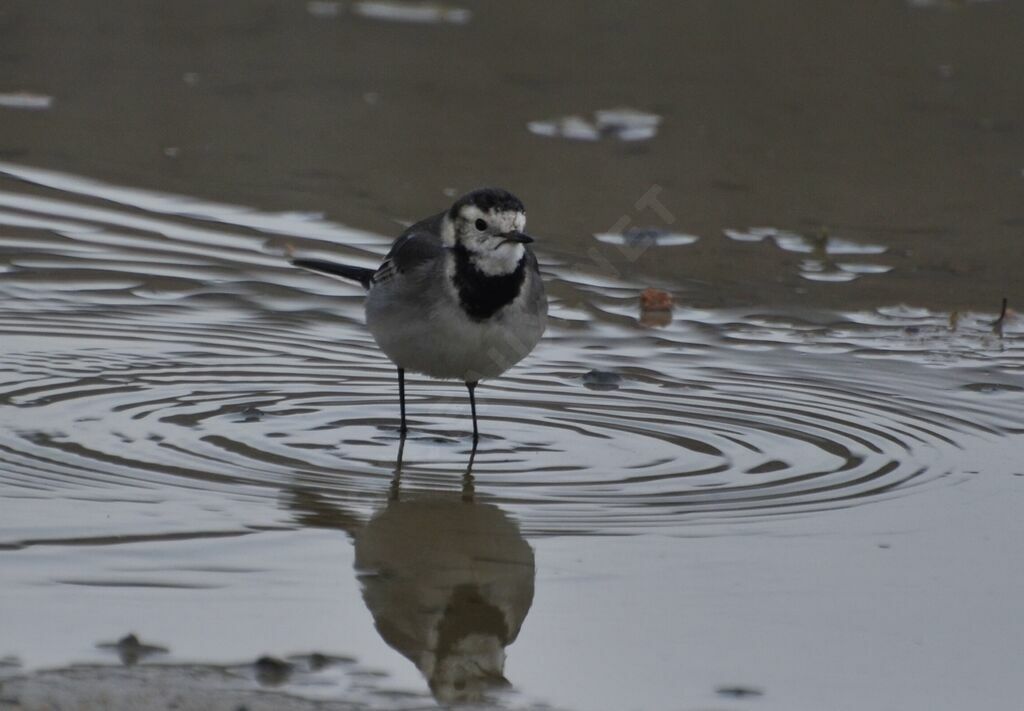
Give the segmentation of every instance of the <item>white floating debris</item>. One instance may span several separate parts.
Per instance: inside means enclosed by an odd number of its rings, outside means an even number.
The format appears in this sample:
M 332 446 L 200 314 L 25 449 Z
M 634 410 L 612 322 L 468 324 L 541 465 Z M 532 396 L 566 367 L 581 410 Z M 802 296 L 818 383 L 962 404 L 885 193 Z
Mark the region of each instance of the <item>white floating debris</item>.
M 824 249 L 825 253 L 832 255 L 847 254 L 881 254 L 887 251 L 887 247 L 882 245 L 862 244 L 829 236 L 823 236 L 819 238 L 809 237 L 792 233 L 778 232 L 773 238 L 779 248 L 788 251 L 802 253 L 809 253 Z
M 635 141 L 648 140 L 654 138 L 656 134 L 656 126 L 644 127 L 627 127 L 618 129 L 616 135 L 619 140 L 626 141 Z
M 599 131 L 603 133 L 611 133 L 621 140 L 626 141 L 647 140 L 653 138 L 661 121 L 661 116 L 626 107 L 611 109 L 595 111 L 595 122 Z
M 0 93 L 0 107 L 29 110 L 42 110 L 49 109 L 52 105 L 55 99 L 51 96 L 27 92 L 15 92 L 11 93 Z
M 837 263 L 815 259 L 805 259 L 801 264 L 800 276 L 811 281 L 846 282 L 851 281 L 865 274 L 879 274 L 889 272 L 893 267 L 886 265 L 865 264 L 859 263 Z
M 768 227 L 754 227 L 746 230 L 724 229 L 723 233 L 730 239 L 743 242 L 760 242 L 770 237 L 778 247 L 786 251 L 801 253 L 823 252 L 829 255 L 860 254 L 864 255 L 885 253 L 888 249 L 885 245 L 864 244 L 824 234 L 819 237 L 801 235 L 794 232 Z
M 600 134 L 595 124 L 578 115 L 573 115 L 544 121 L 532 121 L 527 124 L 528 130 L 537 135 L 548 137 L 560 137 L 575 140 L 595 141 L 600 138 Z
M 575 114 L 546 120 L 532 121 L 527 124 L 528 130 L 537 135 L 548 137 L 558 137 L 574 140 L 596 141 L 605 136 L 611 137 L 624 141 L 648 140 L 655 137 L 662 116 L 626 107 L 611 109 L 604 109 L 596 111 L 591 119 Z
M 358 15 L 376 20 L 430 24 L 448 23 L 453 24 L 465 24 L 471 19 L 471 12 L 467 9 L 426 2 L 422 3 L 414 2 L 403 2 L 399 0 L 363 0 L 352 5 L 352 11 Z
M 857 263 L 838 263 L 837 267 L 847 272 L 851 272 L 857 274 L 878 274 L 890 272 L 894 268 L 888 265 Z
M 670 232 L 655 228 L 632 228 L 619 233 L 598 233 L 594 236 L 599 242 L 634 247 L 651 247 L 684 246 L 692 244 L 699 240 L 698 236 L 689 234 Z
M 725 229 L 722 232 L 730 239 L 743 242 L 760 242 L 769 237 L 773 237 L 781 232 L 775 228 L 767 227 L 754 227 L 747 230 Z
M 812 269 L 805 269 L 800 272 L 800 276 L 810 281 L 831 282 L 847 282 L 856 279 L 859 275 L 852 273 L 837 269 L 816 271 Z
M 912 306 L 905 304 L 896 305 L 877 307 L 876 312 L 884 316 L 899 319 L 923 319 L 938 315 L 926 308 Z

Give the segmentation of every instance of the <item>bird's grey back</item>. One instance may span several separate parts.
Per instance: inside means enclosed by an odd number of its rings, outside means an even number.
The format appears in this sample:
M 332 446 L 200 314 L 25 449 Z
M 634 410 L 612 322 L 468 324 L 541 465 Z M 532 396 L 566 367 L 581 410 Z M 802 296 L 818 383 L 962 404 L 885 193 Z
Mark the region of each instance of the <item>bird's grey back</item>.
M 442 221 L 445 213 L 439 213 L 409 226 L 393 243 L 385 259 L 400 259 L 404 268 L 410 268 L 422 260 L 435 258 L 443 253 L 443 244 L 441 238 L 441 231 Z
M 389 282 L 398 274 L 404 275 L 410 282 L 419 281 L 415 272 L 442 262 L 445 251 L 439 232 L 442 213 L 417 223 L 406 229 L 393 243 L 384 260 L 372 278 L 375 287 Z

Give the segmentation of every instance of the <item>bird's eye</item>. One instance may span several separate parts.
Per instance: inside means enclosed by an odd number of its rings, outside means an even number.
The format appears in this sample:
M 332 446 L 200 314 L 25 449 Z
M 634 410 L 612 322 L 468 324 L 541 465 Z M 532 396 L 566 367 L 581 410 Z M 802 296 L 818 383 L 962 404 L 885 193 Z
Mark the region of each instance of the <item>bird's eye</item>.
M 481 231 L 485 231 L 487 229 L 488 225 L 486 221 L 482 219 L 477 219 L 475 222 L 475 226 L 477 230 Z

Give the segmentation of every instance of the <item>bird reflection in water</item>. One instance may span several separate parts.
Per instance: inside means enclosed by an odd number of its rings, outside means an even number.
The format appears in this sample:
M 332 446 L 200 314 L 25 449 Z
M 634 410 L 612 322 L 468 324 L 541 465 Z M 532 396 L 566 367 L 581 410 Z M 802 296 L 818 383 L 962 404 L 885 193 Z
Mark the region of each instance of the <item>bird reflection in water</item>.
M 504 675 L 505 648 L 516 639 L 533 599 L 535 570 L 534 553 L 517 526 L 499 507 L 476 500 L 472 469 L 477 450 L 474 444 L 459 492 L 402 492 L 403 436 L 386 505 L 363 524 L 314 493 L 299 490 L 293 502 L 306 525 L 342 528 L 354 538 L 355 567 L 362 585 L 363 598 L 384 641 L 415 664 L 426 679 L 435 698 L 442 703 L 483 702 L 510 685 Z

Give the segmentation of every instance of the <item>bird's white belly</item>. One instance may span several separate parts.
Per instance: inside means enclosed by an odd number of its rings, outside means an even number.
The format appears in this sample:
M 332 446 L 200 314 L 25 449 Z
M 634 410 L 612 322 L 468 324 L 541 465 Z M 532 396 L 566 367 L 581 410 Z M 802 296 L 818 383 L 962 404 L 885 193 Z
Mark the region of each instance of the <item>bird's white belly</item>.
M 367 308 L 367 325 L 381 349 L 398 367 L 443 379 L 459 379 L 470 382 L 499 376 L 526 356 L 540 340 L 544 330 L 544 314 L 530 315 L 515 301 L 490 320 L 476 320 L 469 318 L 460 308 L 440 307 L 417 309 L 410 313 L 396 313 L 396 309 L 378 310 Z

